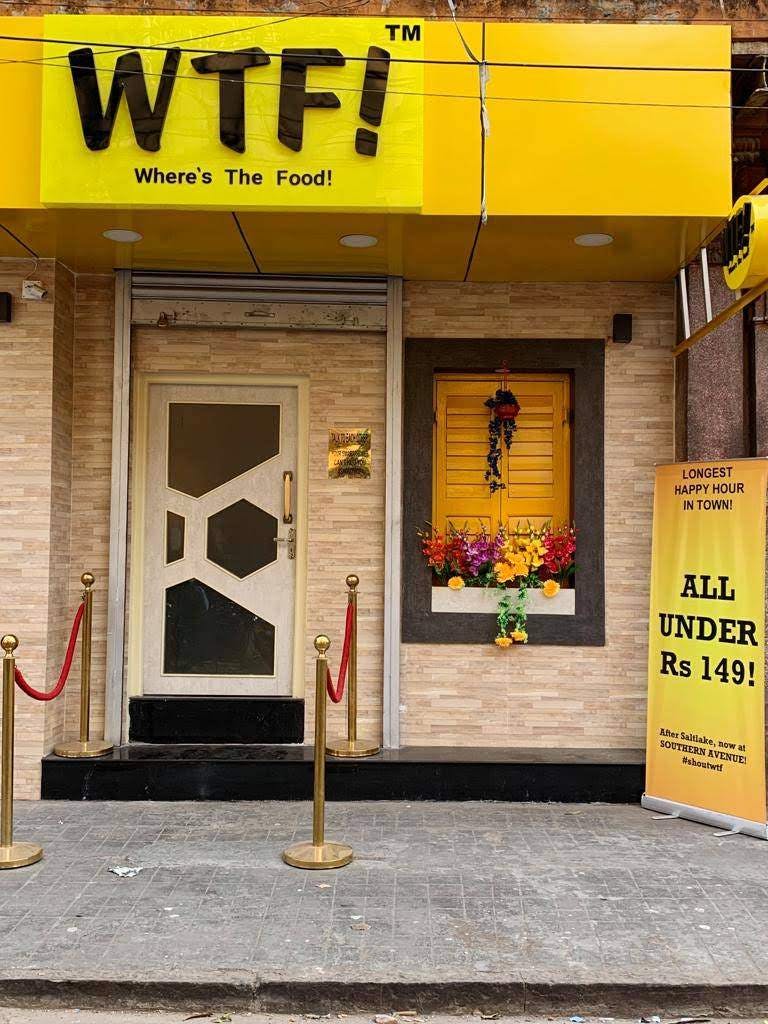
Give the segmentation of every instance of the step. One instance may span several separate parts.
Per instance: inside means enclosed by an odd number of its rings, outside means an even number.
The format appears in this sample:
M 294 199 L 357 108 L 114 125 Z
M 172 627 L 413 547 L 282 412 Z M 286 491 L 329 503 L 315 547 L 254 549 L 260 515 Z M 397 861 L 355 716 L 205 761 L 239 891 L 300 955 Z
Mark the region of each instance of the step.
M 0 971 L 0 1006 L 80 1010 L 173 1012 L 211 1018 L 209 1007 L 226 1007 L 230 1013 L 263 1013 L 335 1018 L 342 1013 L 391 1014 L 394 1008 L 407 1006 L 412 1013 L 498 1017 L 514 1016 L 536 1024 L 536 1018 L 567 1019 L 573 1011 L 610 1020 L 648 1015 L 648 1006 L 668 1017 L 687 1017 L 699 1020 L 761 1019 L 768 1003 L 768 987 L 762 979 L 716 983 L 662 978 L 656 982 L 602 978 L 597 970 L 592 979 L 578 980 L 543 970 L 518 972 L 487 978 L 472 978 L 460 970 L 415 979 L 390 971 L 374 972 L 359 968 L 336 968 L 337 978 L 311 977 L 308 970 L 293 978 L 290 972 L 265 972 L 254 970 L 188 970 L 182 978 L 177 972 L 111 972 L 74 975 L 71 969 L 48 978 L 43 971 Z
M 167 744 L 218 744 L 222 743 L 273 744 L 302 743 L 304 739 L 304 699 L 284 697 L 206 697 L 150 696 L 130 698 L 129 703 L 129 737 L 132 742 Z
M 644 751 L 635 749 L 581 749 L 406 747 L 362 759 L 326 759 L 326 791 L 328 800 L 475 800 L 633 803 L 639 801 L 644 785 Z M 98 800 L 310 800 L 313 786 L 313 748 L 299 745 L 129 744 L 117 748 L 104 758 L 72 759 L 49 755 L 43 758 L 41 796 L 46 799 Z

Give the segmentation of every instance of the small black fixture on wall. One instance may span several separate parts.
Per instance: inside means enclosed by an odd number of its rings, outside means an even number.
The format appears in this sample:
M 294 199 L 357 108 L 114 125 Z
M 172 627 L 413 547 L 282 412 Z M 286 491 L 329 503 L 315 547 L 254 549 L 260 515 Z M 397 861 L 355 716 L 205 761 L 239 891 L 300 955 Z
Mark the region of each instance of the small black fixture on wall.
M 618 313 L 613 315 L 613 324 L 612 339 L 614 343 L 622 343 L 627 344 L 632 341 L 633 323 L 633 318 L 632 314 Z
M 0 323 L 10 323 L 12 320 L 12 297 L 11 293 L 4 292 L 0 292 Z

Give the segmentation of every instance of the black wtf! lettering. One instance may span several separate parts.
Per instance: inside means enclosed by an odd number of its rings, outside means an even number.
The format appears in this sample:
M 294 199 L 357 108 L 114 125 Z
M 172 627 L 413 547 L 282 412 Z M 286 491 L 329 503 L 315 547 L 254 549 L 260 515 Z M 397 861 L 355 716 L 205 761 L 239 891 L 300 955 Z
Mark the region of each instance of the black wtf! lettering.
M 181 52 L 177 47 L 166 51 L 154 106 L 150 104 L 141 56 L 136 50 L 120 56 L 116 62 L 106 109 L 102 105 L 95 64 L 93 48 L 83 48 L 70 52 L 68 56 L 84 139 L 87 147 L 94 151 L 104 150 L 109 146 L 122 95 L 125 95 L 136 142 L 144 150 L 154 152 L 159 151 L 162 133 L 176 78 Z
M 304 126 L 304 110 L 309 108 L 338 109 L 341 105 L 337 95 L 331 91 L 306 92 L 307 68 L 316 66 L 329 67 L 344 66 L 345 60 L 340 51 L 334 48 L 312 49 L 283 49 L 282 57 L 278 125 L 278 139 L 285 146 L 296 152 L 302 150 Z
M 370 46 L 368 52 L 360 108 L 360 117 L 369 124 L 379 127 L 382 121 L 390 64 L 390 53 L 380 47 Z M 357 154 L 372 157 L 376 155 L 378 144 L 378 133 L 360 127 L 356 132 L 355 147 Z
M 221 143 L 238 153 L 245 152 L 246 145 L 245 122 L 245 71 L 250 68 L 269 65 L 270 57 L 258 46 L 233 52 L 222 52 L 192 59 L 192 65 L 199 74 L 219 74 L 219 132 Z

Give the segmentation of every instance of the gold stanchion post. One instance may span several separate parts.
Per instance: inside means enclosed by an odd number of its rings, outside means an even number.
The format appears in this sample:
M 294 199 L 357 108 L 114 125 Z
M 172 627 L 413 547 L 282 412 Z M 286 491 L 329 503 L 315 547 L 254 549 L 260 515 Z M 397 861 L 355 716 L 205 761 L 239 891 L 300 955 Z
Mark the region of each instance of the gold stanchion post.
M 54 752 L 57 756 L 76 758 L 102 756 L 113 751 L 113 745 L 108 742 L 90 739 L 90 705 L 93 591 L 94 576 L 89 572 L 84 572 L 80 578 L 84 589 L 82 598 L 84 606 L 81 641 L 81 682 L 80 705 L 80 733 L 79 740 L 54 746 Z
M 39 861 L 43 854 L 42 848 L 36 844 L 13 841 L 13 776 L 14 754 L 15 674 L 15 659 L 14 652 L 18 645 L 17 637 L 9 634 L 2 637 L 0 644 L 4 653 L 3 662 L 2 730 L 0 801 L 0 870 L 23 867 Z
M 327 753 L 336 757 L 364 757 L 371 756 L 379 752 L 381 746 L 370 739 L 358 738 L 357 729 L 358 609 L 358 594 L 359 576 L 350 573 L 346 579 L 348 604 L 352 606 L 352 621 L 347 694 L 347 737 L 334 738 L 328 745 Z
M 314 771 L 313 827 L 312 842 L 298 842 L 283 852 L 283 860 L 290 866 L 305 869 L 324 869 L 344 867 L 353 860 L 353 849 L 343 844 L 325 841 L 324 828 L 325 800 L 325 764 L 327 653 L 331 641 L 324 635 L 318 635 L 313 643 L 317 652 L 316 669 Z

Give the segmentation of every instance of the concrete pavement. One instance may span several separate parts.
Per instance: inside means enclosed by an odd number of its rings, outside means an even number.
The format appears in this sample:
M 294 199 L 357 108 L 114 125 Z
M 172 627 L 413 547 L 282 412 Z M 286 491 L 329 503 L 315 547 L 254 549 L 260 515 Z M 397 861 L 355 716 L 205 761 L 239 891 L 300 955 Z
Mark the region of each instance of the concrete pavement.
M 509 1013 L 676 1014 L 731 1012 L 762 1017 L 768 1011 L 768 844 L 678 820 L 660 820 L 636 807 L 617 805 L 366 803 L 327 806 L 327 837 L 351 843 L 358 857 L 350 867 L 332 872 L 301 872 L 281 864 L 281 849 L 310 833 L 311 807 L 301 803 L 47 803 L 17 804 L 16 836 L 44 844 L 45 860 L 29 868 L 0 873 L 0 1004 L 149 1008 L 227 1005 L 232 1009 L 327 1013 L 412 1007 L 421 1011 L 469 1012 L 478 1007 Z M 132 877 L 115 875 L 114 868 L 140 868 Z

